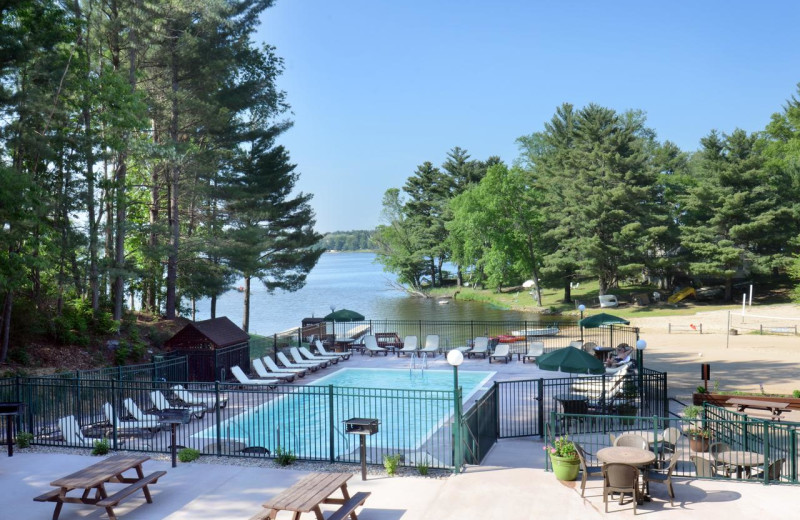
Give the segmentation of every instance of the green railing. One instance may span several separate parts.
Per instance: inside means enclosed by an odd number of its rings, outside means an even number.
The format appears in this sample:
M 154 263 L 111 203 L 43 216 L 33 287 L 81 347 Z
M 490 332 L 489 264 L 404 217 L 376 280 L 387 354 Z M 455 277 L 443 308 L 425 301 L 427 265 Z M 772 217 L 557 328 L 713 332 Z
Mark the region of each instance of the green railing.
M 113 379 L 119 381 L 150 381 L 164 379 L 168 381 L 185 381 L 187 377 L 187 362 L 185 356 L 163 359 L 143 364 L 98 368 L 100 369 L 60 372 L 46 377 L 58 379 L 109 380 Z

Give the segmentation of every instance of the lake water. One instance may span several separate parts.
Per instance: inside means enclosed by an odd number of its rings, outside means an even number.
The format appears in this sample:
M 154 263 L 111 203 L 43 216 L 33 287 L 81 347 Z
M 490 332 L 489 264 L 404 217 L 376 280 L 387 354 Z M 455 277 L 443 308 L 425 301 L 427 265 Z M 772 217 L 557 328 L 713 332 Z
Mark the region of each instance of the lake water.
M 317 265 L 308 276 L 306 286 L 293 294 L 279 291 L 269 295 L 260 282 L 254 279 L 251 285 L 250 333 L 270 334 L 299 326 L 304 317 L 322 317 L 330 313 L 332 307 L 339 309 L 345 308 L 357 311 L 369 319 L 436 320 L 455 321 L 484 320 L 498 321 L 503 320 L 537 320 L 537 314 L 505 310 L 481 303 L 461 301 L 452 301 L 446 305 L 438 304 L 436 299 L 425 299 L 409 296 L 389 285 L 396 280 L 393 274 L 384 272 L 372 253 L 324 253 Z M 244 294 L 233 289 L 219 297 L 217 303 L 217 317 L 226 316 L 239 326 L 242 322 Z M 197 320 L 210 319 L 210 300 L 204 299 L 197 303 Z

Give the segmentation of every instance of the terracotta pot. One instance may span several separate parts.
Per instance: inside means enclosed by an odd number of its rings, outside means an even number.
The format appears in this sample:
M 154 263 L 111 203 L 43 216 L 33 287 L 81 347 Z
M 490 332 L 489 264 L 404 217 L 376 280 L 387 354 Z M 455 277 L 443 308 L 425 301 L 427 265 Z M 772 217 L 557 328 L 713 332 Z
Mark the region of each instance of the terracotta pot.
M 688 437 L 689 439 L 690 449 L 696 452 L 707 452 L 709 448 L 710 444 L 710 438 L 705 437 L 696 435 L 689 435 Z

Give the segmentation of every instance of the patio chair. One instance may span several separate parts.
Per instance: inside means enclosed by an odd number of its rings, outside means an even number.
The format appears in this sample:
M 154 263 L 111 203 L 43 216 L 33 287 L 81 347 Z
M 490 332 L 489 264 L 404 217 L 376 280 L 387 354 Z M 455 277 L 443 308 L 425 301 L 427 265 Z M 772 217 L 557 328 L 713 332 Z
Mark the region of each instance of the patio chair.
M 717 460 L 718 454 L 725 452 L 731 451 L 731 447 L 727 443 L 721 442 L 714 442 L 709 446 L 709 451 L 719 474 L 721 472 L 728 476 L 736 473 L 736 467 Z
M 479 355 L 484 359 L 489 353 L 489 337 L 476 337 L 473 342 L 473 347 L 465 352 L 466 356 L 470 358 Z
M 616 438 L 614 446 L 619 447 L 630 447 L 637 448 L 645 450 L 649 450 L 649 444 L 647 440 L 643 437 L 638 435 L 632 434 L 622 434 Z
M 313 343 L 319 354 L 320 355 L 329 357 L 333 356 L 337 356 L 344 360 L 348 360 L 351 356 L 351 352 L 328 352 L 325 348 L 323 344 L 320 340 L 315 340 Z
M 413 335 L 409 335 L 404 337 L 403 343 L 403 347 L 395 352 L 400 355 L 416 353 L 418 348 L 418 340 L 417 336 Z
M 696 477 L 713 477 L 717 476 L 716 467 L 712 461 L 701 456 L 697 455 L 693 455 L 689 458 L 695 466 Z
M 660 449 L 659 454 L 667 453 L 675 453 L 677 450 L 677 445 L 682 435 L 681 431 L 675 427 L 667 427 L 662 434 L 662 439 L 659 445 Z
M 114 428 L 119 432 L 124 433 L 130 433 L 136 435 L 150 434 L 150 438 L 162 427 L 157 419 L 153 420 L 139 421 L 135 420 L 123 421 L 119 419 L 110 403 L 106 402 L 103 406 L 103 411 L 109 425 Z
M 636 514 L 636 508 L 642 493 L 639 486 L 640 471 L 635 466 L 619 463 L 607 463 L 602 468 L 602 472 L 604 481 L 603 494 L 603 499 L 605 506 L 605 512 L 608 513 L 608 499 L 609 495 L 620 494 L 620 505 L 622 505 L 625 493 L 630 493 L 632 496 L 634 515 Z
M 295 363 L 295 362 L 289 360 L 283 352 L 278 352 L 276 355 L 278 359 L 285 368 L 290 369 L 302 369 L 306 370 L 315 371 L 319 369 L 319 365 L 315 364 L 312 365 Z
M 583 342 L 582 340 L 578 340 L 570 342 L 568 346 L 571 347 L 581 349 Z
M 186 405 L 200 405 L 205 406 L 207 410 L 214 409 L 219 404 L 219 409 L 223 409 L 227 406 L 228 400 L 228 396 L 222 393 L 219 397 L 219 403 L 217 401 L 216 395 L 208 395 L 194 394 L 188 391 L 181 385 L 174 385 L 172 388 L 174 396 Z
M 325 362 L 327 367 L 332 364 L 338 364 L 339 360 L 340 360 L 339 356 L 329 357 L 331 356 L 324 356 L 316 355 L 311 352 L 305 347 L 296 348 L 302 356 L 306 359 L 310 361 Z
M 538 357 L 542 355 L 544 351 L 544 342 L 531 342 L 528 349 L 527 353 L 523 355 L 522 359 L 524 364 L 529 358 L 535 362 L 537 361 Z
M 598 346 L 596 342 L 590 341 L 584 342 L 581 348 L 586 352 L 594 356 L 595 353 L 594 348 Z
M 418 353 L 431 354 L 434 358 L 438 352 L 439 348 L 440 340 L 439 335 L 434 334 L 430 334 L 426 336 L 425 344 L 424 348 L 420 349 Z
M 615 446 L 616 436 L 614 433 L 609 433 L 610 443 L 611 446 Z
M 489 355 L 489 362 L 491 363 L 493 359 L 502 360 L 506 363 L 508 363 L 512 357 L 509 351 L 509 344 L 499 344 L 491 355 Z
M 130 398 L 123 399 L 123 405 L 130 417 L 137 421 L 143 422 L 154 421 L 158 422 L 160 418 L 156 415 L 152 414 L 145 414 L 134 401 Z
M 243 385 L 276 387 L 275 386 L 281 382 L 276 379 L 250 379 L 237 364 L 231 367 L 231 372 L 239 383 Z
M 586 453 L 580 444 L 574 441 L 574 445 L 580 461 L 582 477 L 581 486 L 581 496 L 584 497 L 586 482 L 590 476 L 603 476 L 602 466 L 589 466 L 587 460 Z
M 366 352 L 368 352 L 370 356 L 374 356 L 376 354 L 381 353 L 388 356 L 388 349 L 379 346 L 376 339 L 374 335 L 365 335 L 364 338 L 364 347 Z
M 783 466 L 786 460 L 782 458 L 776 460 L 769 464 L 767 471 L 769 481 L 776 481 L 780 480 Z M 750 478 L 758 480 L 763 480 L 764 476 L 763 467 L 752 474 Z
M 150 397 L 154 410 L 161 411 L 171 409 L 188 409 L 195 418 L 202 419 L 207 408 L 203 405 L 185 405 L 181 406 L 170 404 L 167 399 L 161 391 L 155 390 L 150 392 Z
M 645 479 L 648 495 L 650 482 L 664 483 L 667 487 L 668 492 L 670 499 L 671 506 L 674 506 L 674 491 L 671 478 L 679 458 L 677 453 L 673 452 L 669 464 L 665 470 L 648 469 L 645 473 Z
M 91 447 L 94 445 L 94 441 L 83 436 L 79 423 L 73 415 L 69 415 L 58 419 L 59 428 L 61 432 L 63 440 L 69 445 L 72 446 L 76 445 L 86 447 Z
M 273 378 L 285 383 L 295 380 L 296 374 L 292 373 L 287 373 L 283 374 L 277 373 L 270 373 L 264 364 L 261 359 L 257 358 L 252 361 L 252 365 L 258 377 L 262 379 L 268 379 Z
M 305 376 L 308 371 L 304 368 L 291 368 L 279 367 L 272 358 L 268 356 L 263 356 L 265 357 L 261 358 L 262 362 L 269 372 L 278 375 L 293 374 L 301 378 Z
M 299 352 L 296 347 L 291 347 L 289 350 L 289 356 L 292 361 L 296 364 L 302 366 L 310 367 L 323 368 L 327 367 L 330 363 L 327 362 L 313 361 L 305 359 Z

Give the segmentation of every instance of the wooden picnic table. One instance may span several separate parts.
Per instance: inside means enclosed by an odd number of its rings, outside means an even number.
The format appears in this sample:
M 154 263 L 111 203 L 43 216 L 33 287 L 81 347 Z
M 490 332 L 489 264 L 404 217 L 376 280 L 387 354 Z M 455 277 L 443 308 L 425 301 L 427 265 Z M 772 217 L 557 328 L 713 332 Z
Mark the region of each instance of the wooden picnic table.
M 785 402 L 736 398 L 729 398 L 727 404 L 736 406 L 738 412 L 743 412 L 748 408 L 770 411 L 775 419 L 780 416 L 782 412 L 789 411 L 790 403 Z
M 58 488 L 33 499 L 36 501 L 56 503 L 53 520 L 57 520 L 64 503 L 72 503 L 90 505 L 105 508 L 110 520 L 117 520 L 112 508 L 141 488 L 148 504 L 153 502 L 148 488 L 149 484 L 156 483 L 161 476 L 165 475 L 166 471 L 158 471 L 145 476 L 142 469 L 142 464 L 151 458 L 143 455 L 120 455 L 107 458 L 93 465 L 51 482 L 51 485 Z M 128 485 L 114 494 L 109 496 L 105 487 L 106 483 L 119 483 Z M 74 490 L 83 490 L 82 495 L 69 497 L 65 495 Z M 136 477 L 124 477 L 123 473 L 135 469 Z
M 341 504 L 340 508 L 327 519 L 343 519 L 349 515 L 352 520 L 357 520 L 355 509 L 362 504 L 371 493 L 365 492 L 356 493 L 352 498 L 347 490 L 347 481 L 352 477 L 352 473 L 311 473 L 301 479 L 289 488 L 281 492 L 263 504 L 265 510 L 253 516 L 250 520 L 274 520 L 279 511 L 294 511 L 293 520 L 299 520 L 301 513 L 314 512 L 317 520 L 325 520 L 319 505 L 324 504 Z M 342 498 L 334 498 L 330 496 L 341 490 Z

